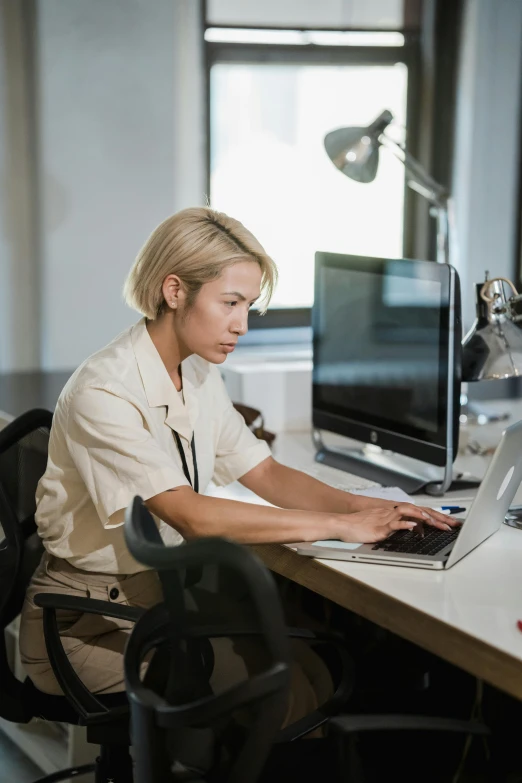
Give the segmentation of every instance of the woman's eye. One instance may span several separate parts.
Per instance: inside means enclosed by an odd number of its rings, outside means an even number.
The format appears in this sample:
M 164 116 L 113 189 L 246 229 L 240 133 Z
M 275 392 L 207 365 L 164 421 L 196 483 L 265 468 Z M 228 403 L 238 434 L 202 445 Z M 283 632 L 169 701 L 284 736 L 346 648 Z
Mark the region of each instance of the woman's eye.
M 236 305 L 237 303 L 237 301 L 230 301 L 225 303 L 226 305 L 232 307 Z

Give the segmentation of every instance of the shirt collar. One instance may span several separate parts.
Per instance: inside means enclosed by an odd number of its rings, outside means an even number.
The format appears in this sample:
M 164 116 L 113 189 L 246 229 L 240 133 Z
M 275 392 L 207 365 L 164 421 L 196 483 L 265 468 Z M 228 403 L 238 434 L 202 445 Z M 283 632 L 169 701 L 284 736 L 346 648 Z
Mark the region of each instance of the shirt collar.
M 199 410 L 197 395 L 197 389 L 201 384 L 202 379 L 191 361 L 190 357 L 181 363 L 185 405 L 184 405 L 151 338 L 146 327 L 146 322 L 143 317 L 132 329 L 131 338 L 135 356 L 149 407 L 167 407 L 165 423 L 182 437 L 191 440 Z

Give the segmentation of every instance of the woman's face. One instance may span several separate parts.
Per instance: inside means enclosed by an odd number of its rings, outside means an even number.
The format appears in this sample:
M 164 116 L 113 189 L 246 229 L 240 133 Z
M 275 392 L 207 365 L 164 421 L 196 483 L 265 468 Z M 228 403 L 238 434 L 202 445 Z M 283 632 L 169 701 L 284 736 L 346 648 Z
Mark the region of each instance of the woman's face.
M 180 305 L 180 316 L 175 319 L 176 334 L 187 355 L 194 353 L 214 364 L 223 363 L 229 353 L 233 351 L 239 337 L 248 331 L 248 311 L 260 294 L 261 279 L 262 275 L 259 265 L 255 262 L 243 261 L 226 267 L 219 278 L 203 285 L 198 294 L 192 307 L 184 318 L 182 313 L 184 297 L 183 291 L 179 291 Z

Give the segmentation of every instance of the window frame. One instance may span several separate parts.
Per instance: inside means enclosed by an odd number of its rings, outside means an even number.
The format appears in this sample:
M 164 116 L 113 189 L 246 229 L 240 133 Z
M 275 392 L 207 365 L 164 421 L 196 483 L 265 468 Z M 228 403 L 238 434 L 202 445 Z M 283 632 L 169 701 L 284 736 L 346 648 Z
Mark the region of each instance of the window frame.
M 205 160 L 207 192 L 211 198 L 211 178 L 210 173 L 211 147 L 210 84 L 212 67 L 217 64 L 245 64 L 274 63 L 298 65 L 392 65 L 398 62 L 404 63 L 408 70 L 408 81 L 406 110 L 407 150 L 416 157 L 418 153 L 421 116 L 421 37 L 419 32 L 406 29 L 399 30 L 404 36 L 404 46 L 331 46 L 312 44 L 295 46 L 284 44 L 256 44 L 211 42 L 204 39 L 206 28 L 292 30 L 304 28 L 293 27 L 222 25 L 207 23 L 206 0 L 203 0 L 203 29 L 205 70 L 204 89 L 205 111 Z M 274 329 L 311 326 L 311 307 L 272 308 L 261 318 L 250 318 L 249 329 Z M 414 206 L 414 194 L 404 181 L 403 253 L 405 258 L 414 256 L 415 213 Z M 360 32 L 383 32 L 376 29 L 366 30 Z M 318 30 L 333 29 L 313 27 Z

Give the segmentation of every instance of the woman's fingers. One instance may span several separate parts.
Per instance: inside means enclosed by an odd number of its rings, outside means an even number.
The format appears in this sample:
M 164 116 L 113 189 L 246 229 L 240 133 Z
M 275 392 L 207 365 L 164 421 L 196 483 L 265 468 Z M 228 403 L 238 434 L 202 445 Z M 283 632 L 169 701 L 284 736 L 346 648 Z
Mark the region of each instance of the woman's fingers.
M 426 520 L 426 523 L 432 526 L 442 530 L 446 532 L 450 531 L 452 529 L 449 525 L 444 522 L 439 521 L 433 518 L 431 518 Z
M 393 519 L 385 526 L 388 530 L 388 534 L 397 530 L 404 529 L 413 529 L 417 527 L 418 523 L 414 521 L 410 520 L 400 519 Z
M 423 508 L 433 519 L 439 522 L 445 523 L 451 527 L 458 527 L 461 523 L 459 520 L 435 510 L 430 508 Z
M 447 531 L 459 524 L 456 520 L 442 513 L 429 508 L 416 506 L 412 504 L 405 503 L 399 504 L 394 508 L 404 516 L 416 518 L 440 529 Z
M 395 506 L 394 509 L 402 516 L 420 520 L 421 521 L 429 522 L 432 517 L 429 509 L 425 509 L 408 503 L 402 503 Z
M 409 530 L 416 528 L 418 523 L 410 520 L 401 519 L 397 514 L 390 514 L 387 519 L 381 519 L 371 534 L 371 539 L 368 539 L 367 543 L 383 540 L 398 530 L 404 529 Z

